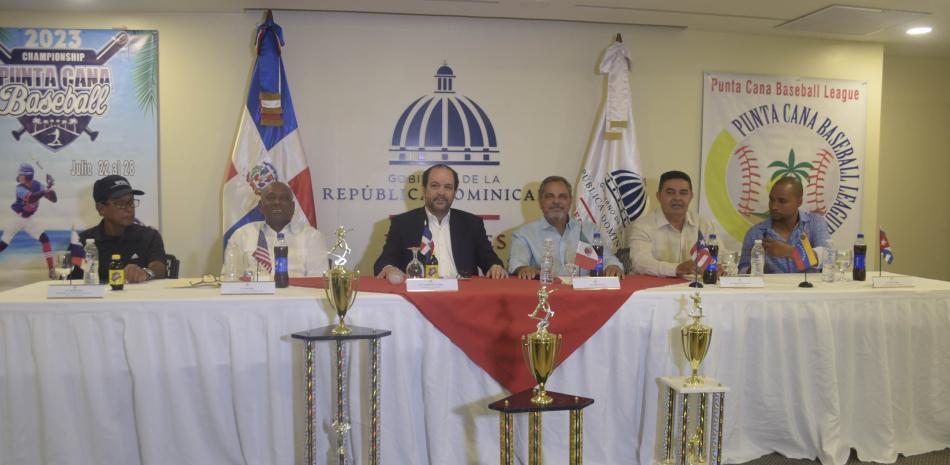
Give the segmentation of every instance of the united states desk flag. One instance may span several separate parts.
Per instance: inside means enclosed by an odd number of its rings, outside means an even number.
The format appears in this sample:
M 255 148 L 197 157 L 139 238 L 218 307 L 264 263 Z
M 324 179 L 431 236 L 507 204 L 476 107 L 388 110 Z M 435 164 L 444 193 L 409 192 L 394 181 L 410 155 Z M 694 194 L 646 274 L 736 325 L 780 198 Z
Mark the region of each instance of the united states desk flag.
M 306 222 L 316 228 L 316 220 L 310 173 L 303 151 L 294 110 L 281 56 L 282 30 L 273 20 L 272 14 L 268 12 L 265 21 L 258 27 L 256 45 L 257 56 L 250 82 L 246 103 L 223 189 L 223 209 L 224 246 L 234 231 L 246 223 L 264 220 L 257 206 L 260 190 L 275 181 L 286 182 L 291 188 L 295 197 L 295 211 L 293 221 L 302 224 Z
M 891 264 L 894 258 L 887 236 L 883 230 L 879 230 L 880 232 L 880 252 L 887 264 Z
M 800 238 L 800 242 L 795 247 L 793 251 L 793 260 L 795 263 L 798 271 L 805 271 L 818 265 L 818 259 L 811 245 L 807 235 L 803 233 Z
M 597 118 L 596 132 L 587 153 L 585 165 L 581 173 L 574 214 L 576 218 L 598 225 L 614 250 L 622 246 L 624 228 L 644 211 L 647 202 L 634 126 L 629 82 L 630 64 L 628 53 L 618 34 L 617 39 L 606 51 L 599 67 L 599 71 L 608 75 L 607 95 L 603 109 Z

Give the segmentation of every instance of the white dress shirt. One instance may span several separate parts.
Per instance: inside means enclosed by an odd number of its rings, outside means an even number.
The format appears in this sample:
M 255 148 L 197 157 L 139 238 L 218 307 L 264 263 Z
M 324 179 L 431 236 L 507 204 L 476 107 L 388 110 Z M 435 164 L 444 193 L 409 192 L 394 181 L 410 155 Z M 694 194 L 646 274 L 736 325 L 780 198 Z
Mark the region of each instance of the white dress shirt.
M 302 226 L 292 221 L 281 230 L 288 247 L 288 269 L 290 277 L 322 276 L 322 273 L 328 269 L 328 263 L 326 243 L 322 233 L 308 224 Z M 263 229 L 272 263 L 274 263 L 274 246 L 277 241 L 277 233 L 263 221 L 259 221 L 247 224 L 236 230 L 229 240 L 229 244 L 236 243 L 242 252 L 247 265 L 253 269 L 257 269 L 256 260 L 252 255 L 258 246 L 259 232 Z M 227 256 L 222 267 L 222 275 L 227 268 Z M 260 267 L 260 272 L 263 276 L 267 271 Z M 240 263 L 237 268 L 242 271 Z
M 458 275 L 453 256 L 450 227 L 451 210 L 450 209 L 440 224 L 434 213 L 433 215 L 427 208 L 425 210 L 430 231 L 432 234 L 435 245 L 435 254 L 439 263 L 439 275 L 443 278 L 456 278 Z
M 633 222 L 627 232 L 627 244 L 630 249 L 633 273 L 658 276 L 676 276 L 676 269 L 679 264 L 691 259 L 690 250 L 696 242 L 700 227 L 707 241 L 710 233 L 718 234 L 718 229 L 709 221 L 688 211 L 682 230 L 678 230 L 670 224 L 659 207 L 650 213 L 642 216 Z M 720 255 L 724 252 L 720 246 Z

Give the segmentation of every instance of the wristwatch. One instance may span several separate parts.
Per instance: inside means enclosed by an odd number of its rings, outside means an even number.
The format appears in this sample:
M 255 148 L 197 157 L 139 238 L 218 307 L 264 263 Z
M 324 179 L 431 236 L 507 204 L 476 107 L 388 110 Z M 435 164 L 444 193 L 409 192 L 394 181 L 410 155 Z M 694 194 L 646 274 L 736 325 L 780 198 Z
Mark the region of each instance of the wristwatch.
M 143 268 L 143 269 L 147 276 L 147 279 L 145 280 L 150 280 L 154 278 L 156 273 L 149 268 L 147 267 Z

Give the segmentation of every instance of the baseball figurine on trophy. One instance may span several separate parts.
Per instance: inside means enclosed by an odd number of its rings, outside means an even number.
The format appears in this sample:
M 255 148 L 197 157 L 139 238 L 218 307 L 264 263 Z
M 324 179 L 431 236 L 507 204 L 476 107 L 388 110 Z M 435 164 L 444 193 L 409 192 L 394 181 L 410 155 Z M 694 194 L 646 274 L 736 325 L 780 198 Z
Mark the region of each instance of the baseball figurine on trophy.
M 730 389 L 712 378 L 699 376 L 699 369 L 709 350 L 713 328 L 702 323 L 703 313 L 702 300 L 698 291 L 691 296 L 692 308 L 687 308 L 687 314 L 693 321 L 681 327 L 680 332 L 683 353 L 689 364 L 691 372 L 689 376 L 661 377 L 656 380 L 665 394 L 665 415 L 662 435 L 657 436 L 663 441 L 660 448 L 663 456 L 655 462 L 665 465 L 721 465 L 724 410 L 724 396 Z M 690 397 L 700 397 L 691 407 L 698 408 L 698 416 L 691 413 Z M 707 422 L 713 423 L 707 433 Z
M 312 465 L 316 464 L 316 415 L 314 385 L 314 343 L 320 341 L 331 341 L 335 343 L 334 357 L 336 381 L 336 412 L 330 428 L 336 435 L 335 451 L 339 465 L 345 465 L 347 453 L 345 445 L 346 434 L 352 428 L 348 418 L 347 395 L 348 381 L 345 376 L 345 341 L 368 339 L 370 351 L 370 422 L 369 465 L 379 465 L 380 458 L 380 339 L 389 335 L 392 331 L 345 325 L 345 317 L 355 302 L 359 272 L 346 270 L 347 256 L 352 252 L 345 239 L 346 229 L 342 225 L 336 230 L 337 241 L 327 255 L 334 267 L 324 273 L 325 295 L 330 306 L 339 318 L 337 324 L 295 333 L 291 337 L 305 341 L 306 449 L 306 464 Z
M 542 429 L 541 412 L 569 410 L 569 465 L 582 465 L 583 415 L 582 409 L 594 403 L 593 399 L 548 391 L 546 387 L 547 381 L 554 369 L 557 357 L 561 346 L 562 336 L 548 331 L 550 320 L 555 314 L 550 305 L 549 298 L 554 291 L 542 286 L 538 292 L 538 304 L 528 316 L 537 321 L 536 331 L 521 337 L 521 349 L 526 363 L 537 384 L 534 388 L 520 392 L 490 404 L 489 408 L 500 412 L 500 465 L 510 465 L 514 464 L 513 413 L 529 413 L 529 442 L 528 465 L 542 465 Z

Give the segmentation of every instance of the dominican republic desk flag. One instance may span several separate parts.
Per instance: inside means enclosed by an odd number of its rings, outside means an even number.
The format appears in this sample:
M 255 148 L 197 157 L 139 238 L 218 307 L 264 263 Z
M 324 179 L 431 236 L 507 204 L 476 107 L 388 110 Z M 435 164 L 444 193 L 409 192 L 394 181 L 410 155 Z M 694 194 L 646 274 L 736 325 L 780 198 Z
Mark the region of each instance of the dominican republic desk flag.
M 793 259 L 796 265 L 797 271 L 804 271 L 818 265 L 818 259 L 811 245 L 807 235 L 803 233 L 800 238 L 800 242 L 795 247 L 793 251 Z
M 883 230 L 879 230 L 880 236 L 880 251 L 883 256 L 885 261 L 890 265 L 893 261 L 894 257 L 886 234 Z
M 704 236 L 702 232 L 698 230 L 698 236 L 696 242 L 690 251 L 690 255 L 698 270 L 704 270 L 707 264 L 708 264 L 712 257 L 706 245 Z
M 235 230 L 248 223 L 263 220 L 263 216 L 257 207 L 260 191 L 273 181 L 287 182 L 295 196 L 295 211 L 293 221 L 301 225 L 307 223 L 316 228 L 316 221 L 310 171 L 303 151 L 292 101 L 281 56 L 281 48 L 284 44 L 281 27 L 274 22 L 269 11 L 265 20 L 258 28 L 255 48 L 257 56 L 250 82 L 245 106 L 223 189 L 223 222 L 225 247 Z
M 420 254 L 426 257 L 428 263 L 428 258 L 434 252 L 435 246 L 433 239 L 432 234 L 427 222 L 426 220 L 424 227 L 420 243 Z
M 85 256 L 85 251 L 82 244 L 80 242 L 79 236 L 74 226 L 72 226 L 68 250 L 71 256 L 71 263 L 75 266 L 81 267 Z
M 628 52 L 618 33 L 616 41 L 608 47 L 599 66 L 600 73 L 607 74 L 607 91 L 604 106 L 596 121 L 595 133 L 586 155 L 586 160 L 578 184 L 578 193 L 573 214 L 577 219 L 597 224 L 613 250 L 623 246 L 623 231 L 628 224 L 641 215 L 647 204 L 641 161 L 637 146 L 632 109 L 629 77 L 631 66 Z

